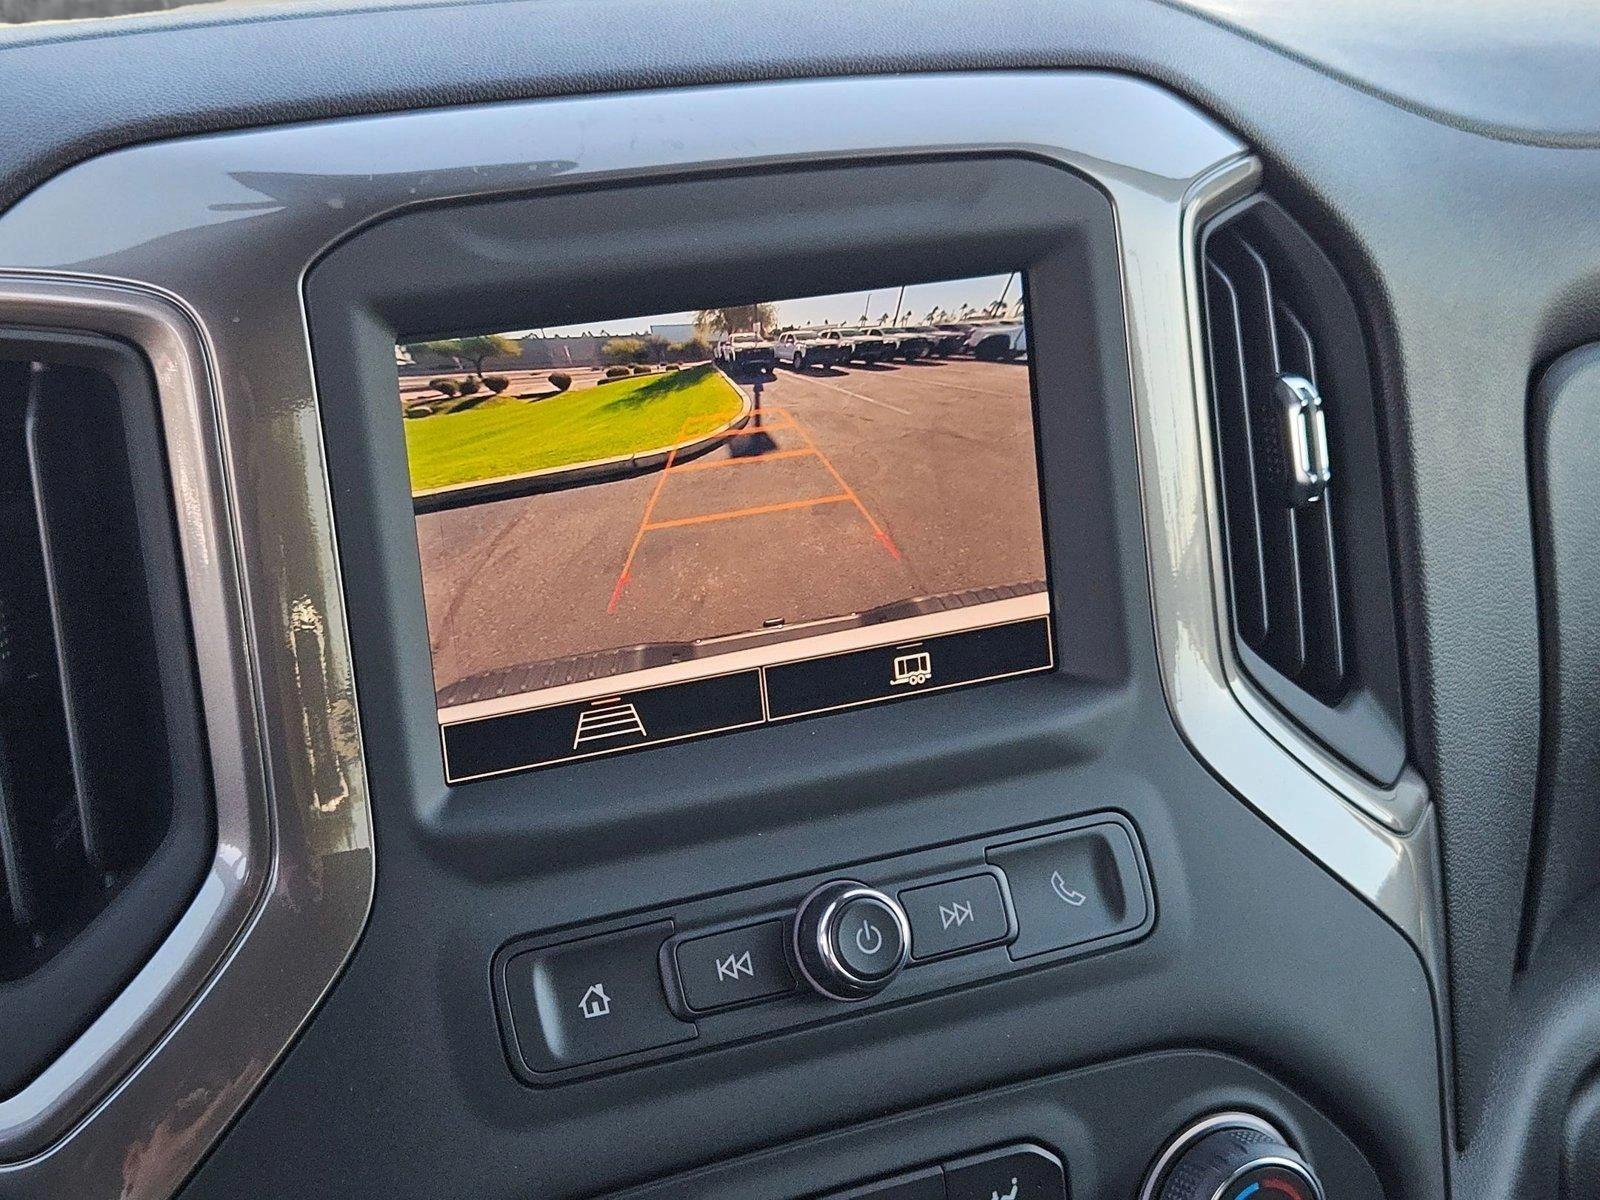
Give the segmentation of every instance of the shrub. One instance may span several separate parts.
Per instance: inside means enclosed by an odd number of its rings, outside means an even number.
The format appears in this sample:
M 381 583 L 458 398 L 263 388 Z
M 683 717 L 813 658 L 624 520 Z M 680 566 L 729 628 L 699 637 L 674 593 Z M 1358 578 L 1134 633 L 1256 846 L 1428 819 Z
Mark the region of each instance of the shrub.
M 652 368 L 646 365 L 636 365 L 631 368 L 634 375 L 646 375 L 652 373 Z
M 458 386 L 459 395 L 468 396 L 477 393 L 480 389 L 480 385 L 477 379 L 470 377 L 461 380 Z
M 648 350 L 644 341 L 636 338 L 611 338 L 602 344 L 600 351 L 603 361 L 610 363 L 624 364 L 644 361 L 648 355 Z
M 459 393 L 456 383 L 448 379 L 437 378 L 429 381 L 429 387 L 447 397 L 454 397 Z
M 675 344 L 671 347 L 671 354 L 680 361 L 701 361 L 712 357 L 712 348 L 709 343 L 699 336 L 695 336 L 683 342 Z
M 572 378 L 567 372 L 551 372 L 547 379 L 550 386 L 557 391 L 565 391 L 571 386 Z
M 607 368 L 605 375 L 605 379 L 614 379 L 628 376 L 633 373 L 630 368 L 619 364 Z
M 414 419 L 421 418 L 433 415 L 434 410 L 426 405 L 413 405 L 405 410 L 404 415 L 405 419 Z
M 485 375 L 483 379 L 483 384 L 491 393 L 498 394 L 503 393 L 509 386 L 510 380 L 504 375 Z
M 681 369 L 680 364 L 676 363 L 669 363 L 665 365 L 664 370 L 669 371 L 677 371 Z

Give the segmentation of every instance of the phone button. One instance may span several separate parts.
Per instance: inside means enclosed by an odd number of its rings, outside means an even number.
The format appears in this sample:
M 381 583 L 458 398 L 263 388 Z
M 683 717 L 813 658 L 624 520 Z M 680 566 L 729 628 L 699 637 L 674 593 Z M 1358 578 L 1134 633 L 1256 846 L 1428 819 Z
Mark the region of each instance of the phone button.
M 1146 921 L 1149 908 L 1137 851 L 1127 830 L 1120 824 L 1108 822 L 1061 834 L 988 848 L 987 860 L 1002 870 L 1008 881 L 1018 924 L 1018 936 L 1008 949 L 1013 960 L 1094 941 L 1137 928 Z

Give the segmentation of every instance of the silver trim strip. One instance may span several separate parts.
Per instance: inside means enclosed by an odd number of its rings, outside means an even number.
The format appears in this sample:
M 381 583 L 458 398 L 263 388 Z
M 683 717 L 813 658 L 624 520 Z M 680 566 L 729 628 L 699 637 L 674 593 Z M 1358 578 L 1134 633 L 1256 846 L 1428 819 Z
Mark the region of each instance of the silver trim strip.
M 87 329 L 139 344 L 153 369 L 173 490 L 216 806 L 218 845 L 198 895 L 148 963 L 79 1038 L 24 1089 L 0 1101 L 0 1147 L 15 1160 L 0 1165 L 0 1179 L 48 1195 L 170 1196 L 179 1187 L 331 985 L 366 923 L 374 881 L 372 835 L 347 656 L 336 651 L 333 622 L 344 645 L 342 608 L 306 594 L 290 605 L 271 650 L 292 664 L 298 687 L 269 706 L 256 670 L 262 651 L 241 590 L 233 467 L 219 427 L 212 356 L 198 319 L 173 297 L 135 285 L 0 273 L 0 318 L 7 326 Z M 347 722 L 327 743 L 330 753 L 303 761 L 300 786 L 271 789 L 262 738 L 275 736 L 272 715 L 302 724 L 298 746 L 313 748 L 312 723 Z
M 1422 778 L 1408 766 L 1393 789 L 1378 789 L 1332 756 L 1257 692 L 1239 668 L 1229 641 L 1224 556 L 1209 423 L 1198 273 L 1198 229 L 1208 218 L 1257 189 L 1260 169 L 1254 158 L 1240 158 L 1197 179 L 1181 205 L 1181 255 L 1156 262 L 1146 254 L 1124 276 L 1156 642 L 1168 701 L 1180 731 L 1198 756 L 1253 807 L 1385 914 L 1417 948 L 1431 977 L 1437 1005 L 1444 1002 L 1445 976 L 1433 811 Z M 1173 335 L 1139 348 L 1140 327 Z
M 1181 99 L 1129 75 L 1076 71 L 904 75 L 645 92 L 415 112 L 138 145 L 83 162 L 42 185 L 0 218 L 0 266 L 33 278 L 0 272 L 0 322 L 34 318 L 104 328 L 98 301 L 130 296 L 84 280 L 129 280 L 182 300 L 189 322 L 146 319 L 127 334 L 153 355 L 163 401 L 173 400 L 185 557 L 229 639 L 206 647 L 205 700 L 215 735 L 237 739 L 219 777 L 228 801 L 277 822 L 270 860 L 259 838 L 236 847 L 244 894 L 266 882 L 266 898 L 197 1002 L 155 1007 L 172 1018 L 163 1039 L 63 1142 L 0 1171 L 0 1187 L 56 1195 L 169 1196 L 251 1094 L 334 976 L 361 927 L 371 888 L 371 831 L 319 414 L 302 302 L 305 271 L 331 245 L 380 216 L 417 203 L 721 167 L 950 152 L 1031 154 L 1081 172 L 1104 189 L 1118 222 L 1157 651 L 1174 722 L 1200 758 L 1253 807 L 1387 917 L 1416 945 L 1444 1002 L 1432 808 L 1417 777 L 1378 793 L 1323 754 L 1238 677 L 1223 628 L 1193 269 L 1197 222 L 1256 187 L 1260 169 L 1241 143 Z M 348 897 L 320 910 L 305 886 L 346 851 L 365 877 Z M 101 1081 L 118 1073 L 110 1013 L 63 1061 L 64 1072 L 97 1062 Z M 49 1104 L 30 1090 L 35 1122 L 0 1127 L 0 1153 L 32 1152 Z
M 114 287 L 6 277 L 0 280 L 0 310 L 6 325 L 87 328 L 141 345 L 153 366 L 174 493 L 189 500 L 176 513 L 194 635 L 207 740 L 216 783 L 217 849 L 198 896 L 146 966 L 71 1048 L 21 1091 L 0 1101 L 0 1142 L 13 1154 L 41 1149 L 126 1071 L 190 999 L 199 981 L 216 965 L 260 895 L 270 870 L 271 834 L 249 678 L 235 668 L 245 660 L 245 632 L 213 414 L 208 359 L 195 325 L 175 305 L 152 293 Z

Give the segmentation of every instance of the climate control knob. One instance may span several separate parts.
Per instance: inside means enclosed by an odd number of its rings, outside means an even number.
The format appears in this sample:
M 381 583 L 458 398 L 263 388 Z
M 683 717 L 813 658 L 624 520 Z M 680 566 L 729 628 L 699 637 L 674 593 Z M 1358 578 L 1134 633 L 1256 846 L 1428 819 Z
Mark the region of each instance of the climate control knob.
M 857 882 L 839 879 L 816 888 L 801 904 L 795 917 L 793 946 L 796 962 L 805 980 L 822 995 L 837 1000 L 861 1000 L 883 991 L 909 960 L 910 926 L 902 906 L 889 895 Z
M 1224 1114 L 1196 1124 L 1172 1142 L 1153 1170 L 1145 1188 L 1144 1200 L 1324 1200 L 1321 1184 L 1309 1164 L 1269 1124 L 1247 1114 Z

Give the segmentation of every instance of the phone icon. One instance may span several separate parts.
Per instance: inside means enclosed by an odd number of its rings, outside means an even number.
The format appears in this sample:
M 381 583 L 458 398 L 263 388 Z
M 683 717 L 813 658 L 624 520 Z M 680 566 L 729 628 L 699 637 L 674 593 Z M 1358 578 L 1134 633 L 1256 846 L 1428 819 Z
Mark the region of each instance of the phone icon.
M 1080 907 L 1087 901 L 1087 896 L 1079 891 L 1070 888 L 1058 869 L 1052 872 L 1050 880 L 1052 889 L 1062 901 L 1074 907 Z

